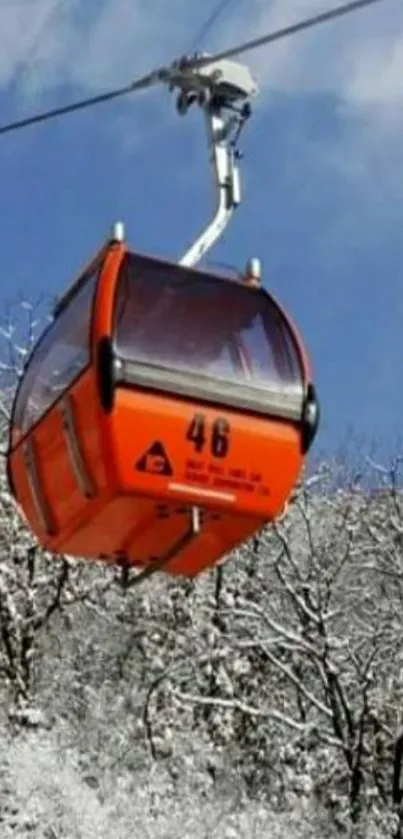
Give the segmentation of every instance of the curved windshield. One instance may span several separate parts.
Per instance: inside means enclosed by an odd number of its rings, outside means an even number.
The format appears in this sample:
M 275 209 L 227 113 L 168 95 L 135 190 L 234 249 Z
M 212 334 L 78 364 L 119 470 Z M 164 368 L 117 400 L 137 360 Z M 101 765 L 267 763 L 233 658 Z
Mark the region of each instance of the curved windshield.
M 272 299 L 262 291 L 176 265 L 168 265 L 149 258 L 128 254 L 122 264 L 115 304 L 114 327 L 115 349 L 122 359 L 230 382 L 244 383 L 256 388 L 302 391 L 303 374 L 296 344 L 286 320 Z
M 99 271 L 95 269 L 84 281 L 69 303 L 54 320 L 39 340 L 33 351 L 16 396 L 12 426 L 12 444 L 15 445 L 46 412 L 88 365 L 90 361 L 90 332 L 92 305 Z

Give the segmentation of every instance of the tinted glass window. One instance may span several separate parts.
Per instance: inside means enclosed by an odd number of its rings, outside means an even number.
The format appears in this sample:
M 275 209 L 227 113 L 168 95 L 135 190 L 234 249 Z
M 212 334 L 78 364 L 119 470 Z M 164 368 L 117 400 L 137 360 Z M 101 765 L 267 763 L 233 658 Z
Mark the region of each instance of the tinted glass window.
M 86 368 L 90 360 L 90 329 L 92 305 L 98 273 L 93 273 L 87 280 L 42 337 L 32 355 L 19 390 L 15 407 L 13 443 L 17 442 L 15 437 L 26 433 L 43 415 L 81 372 Z
M 264 292 L 248 288 L 236 282 L 226 281 L 173 265 L 168 265 L 146 258 L 128 255 L 121 269 L 115 308 L 115 344 L 118 354 L 125 359 L 143 362 L 185 372 L 202 374 L 219 379 L 248 381 L 253 386 L 300 386 L 302 375 L 296 344 L 287 323 L 275 304 Z

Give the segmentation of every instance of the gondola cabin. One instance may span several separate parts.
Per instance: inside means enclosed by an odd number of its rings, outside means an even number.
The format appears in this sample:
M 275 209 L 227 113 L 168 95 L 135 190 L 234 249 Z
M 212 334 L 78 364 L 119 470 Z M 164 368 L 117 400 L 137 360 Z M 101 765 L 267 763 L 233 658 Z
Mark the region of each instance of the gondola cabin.
M 35 346 L 17 390 L 13 407 L 7 469 L 12 490 L 39 544 L 53 553 L 98 559 L 189 576 L 198 574 L 281 513 L 298 479 L 305 455 L 316 431 L 318 411 L 307 360 L 295 330 L 281 308 L 263 288 L 129 252 L 123 241 L 111 241 L 59 302 L 51 324 Z

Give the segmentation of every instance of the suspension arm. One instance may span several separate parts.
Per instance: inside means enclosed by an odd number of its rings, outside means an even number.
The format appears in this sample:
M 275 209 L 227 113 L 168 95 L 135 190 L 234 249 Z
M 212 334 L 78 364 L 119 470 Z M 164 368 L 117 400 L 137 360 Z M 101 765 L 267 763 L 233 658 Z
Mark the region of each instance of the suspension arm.
M 206 252 L 212 248 L 227 226 L 235 210 L 241 202 L 241 191 L 239 169 L 235 162 L 235 149 L 228 140 L 226 121 L 221 115 L 206 110 L 205 116 L 207 127 L 209 157 L 217 190 L 217 206 L 215 214 L 212 220 L 180 260 L 180 264 L 187 266 L 193 266 L 199 262 Z
M 239 169 L 236 162 L 239 158 L 236 146 L 239 135 L 246 120 L 250 115 L 250 99 L 257 94 L 257 85 L 248 68 L 238 62 L 228 61 L 213 62 L 199 70 L 188 67 L 187 60 L 183 59 L 172 70 L 170 80 L 171 88 L 180 88 L 176 107 L 183 116 L 193 104 L 198 105 L 204 113 L 207 131 L 209 159 L 217 192 L 217 206 L 213 218 L 193 244 L 189 248 L 181 259 L 180 264 L 193 267 L 215 243 L 224 231 L 241 201 L 241 190 Z

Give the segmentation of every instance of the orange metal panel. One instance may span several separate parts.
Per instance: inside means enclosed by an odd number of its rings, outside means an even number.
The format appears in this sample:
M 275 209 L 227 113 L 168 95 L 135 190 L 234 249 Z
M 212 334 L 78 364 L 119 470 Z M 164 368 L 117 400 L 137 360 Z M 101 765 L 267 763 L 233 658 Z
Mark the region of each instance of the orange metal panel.
M 171 574 L 190 576 L 195 576 L 207 568 L 212 566 L 238 546 L 243 543 L 257 531 L 265 522 L 244 517 L 228 516 L 222 521 L 211 521 L 207 520 L 201 531 L 200 537 L 177 557 L 170 562 L 166 569 Z
M 57 404 L 32 433 L 40 455 L 38 464 L 45 493 L 60 530 L 55 539 L 46 538 L 36 519 L 19 447 L 11 458 L 18 498 L 32 528 L 42 544 L 54 551 L 114 561 L 122 554 L 128 563 L 144 566 L 167 551 L 188 528 L 188 507 L 195 503 L 205 510 L 201 535 L 164 569 L 174 574 L 195 575 L 221 558 L 281 511 L 297 479 L 302 462 L 298 432 L 291 425 L 190 404 L 185 401 L 119 389 L 112 417 L 102 418 L 98 407 L 93 374 L 89 371 L 76 382 L 71 391 L 78 433 L 86 463 L 98 490 L 98 497 L 92 500 L 85 499 L 77 484 L 64 440 L 61 414 Z M 225 457 L 213 456 L 212 428 L 219 417 L 229 422 L 228 451 Z M 194 453 L 195 441 L 187 438 L 195 413 L 205 418 L 201 453 Z M 108 474 L 103 453 L 106 445 L 111 445 L 116 457 L 117 473 Z M 100 440 L 103 422 L 106 426 L 105 441 Z M 170 474 L 158 474 L 158 470 L 166 471 L 168 457 Z
M 290 423 L 258 417 L 243 415 L 232 410 L 209 407 L 174 398 L 119 388 L 116 393 L 115 407 L 108 423 L 114 444 L 116 465 L 122 490 L 183 502 L 202 504 L 206 507 L 231 510 L 265 519 L 272 518 L 280 513 L 299 475 L 303 462 L 298 429 Z M 228 426 L 226 437 L 228 450 L 225 457 L 214 455 L 214 435 L 219 438 L 218 421 Z M 204 440 L 200 440 L 199 451 L 195 451 L 195 443 L 186 437 L 196 416 L 201 418 Z
M 13 482 L 15 489 L 16 497 L 24 517 L 27 523 L 37 540 L 42 546 L 46 547 L 48 541 L 48 537 L 42 526 L 35 507 L 25 466 L 22 446 L 20 446 L 10 455 L 9 466 Z
M 107 501 L 103 496 L 103 505 L 92 511 L 92 515 L 78 528 L 67 536 L 63 549 L 68 554 L 90 558 L 96 558 L 100 557 L 112 559 L 116 555 L 120 554 L 127 542 L 128 535 L 132 533 L 134 527 L 141 529 L 155 526 L 155 505 L 150 499 L 138 498 L 131 496 L 117 495 Z
M 202 524 L 200 535 L 176 557 L 172 559 L 164 569 L 171 574 L 189 576 L 194 576 L 211 566 L 252 535 L 264 523 L 254 519 L 224 514 L 221 519 L 215 520 L 208 511 L 202 511 Z M 158 528 L 153 532 L 145 533 L 142 540 L 137 539 L 130 549 L 129 556 L 158 556 L 168 549 L 186 530 L 188 526 L 188 517 L 172 505 L 167 518 L 164 522 L 158 522 Z M 164 535 L 164 542 L 158 545 L 158 535 L 161 531 Z
M 110 248 L 104 263 L 96 300 L 95 315 L 93 333 L 93 347 L 95 348 L 98 340 L 105 335 L 111 335 L 113 307 L 117 282 L 117 277 L 120 265 L 127 248 L 124 244 L 114 244 Z
M 97 505 L 104 502 L 96 498 L 92 501 L 85 498 L 79 488 L 69 455 L 64 436 L 63 423 L 59 400 L 38 424 L 34 427 L 29 436 L 33 440 L 37 457 L 38 471 L 45 496 L 50 506 L 58 531 L 54 537 L 50 538 L 44 533 L 39 523 L 33 502 L 23 459 L 21 445 L 11 454 L 10 462 L 17 498 L 32 529 L 42 545 L 57 552 L 65 541 L 67 534 L 79 527 Z M 70 390 L 79 440 L 87 467 L 100 496 L 108 494 L 109 490 L 108 478 L 102 454 L 102 444 L 100 432 L 100 415 L 93 372 L 90 368 L 76 382 Z
M 189 522 L 188 516 L 182 505 L 160 503 L 147 498 L 124 496 L 118 496 L 105 505 L 103 509 L 73 534 L 64 545 L 64 551 L 70 554 L 113 562 L 125 557 L 125 562 L 129 565 L 146 567 L 153 559 L 163 556 L 187 529 Z M 263 522 L 255 519 L 225 515 L 217 521 L 212 514 L 206 510 L 200 536 L 166 566 L 163 571 L 178 575 L 193 576 L 212 565 L 259 529 Z

